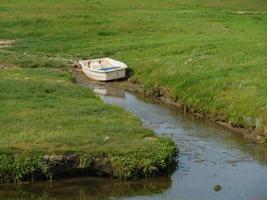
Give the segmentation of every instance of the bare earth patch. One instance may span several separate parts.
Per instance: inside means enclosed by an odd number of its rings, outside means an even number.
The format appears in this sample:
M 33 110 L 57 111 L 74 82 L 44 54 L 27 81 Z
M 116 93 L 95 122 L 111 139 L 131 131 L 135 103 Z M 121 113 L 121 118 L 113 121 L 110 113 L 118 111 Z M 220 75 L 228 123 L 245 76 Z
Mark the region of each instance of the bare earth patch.
M 15 43 L 15 40 L 0 40 L 0 48 L 5 48 L 13 46 L 11 45 Z
M 16 66 L 15 65 L 7 64 L 9 65 L 3 64 L 0 63 L 0 70 L 3 69 L 11 68 L 15 68 Z
M 153 137 L 149 136 L 151 137 L 145 137 L 144 139 L 148 141 L 157 141 L 159 139 L 157 137 Z

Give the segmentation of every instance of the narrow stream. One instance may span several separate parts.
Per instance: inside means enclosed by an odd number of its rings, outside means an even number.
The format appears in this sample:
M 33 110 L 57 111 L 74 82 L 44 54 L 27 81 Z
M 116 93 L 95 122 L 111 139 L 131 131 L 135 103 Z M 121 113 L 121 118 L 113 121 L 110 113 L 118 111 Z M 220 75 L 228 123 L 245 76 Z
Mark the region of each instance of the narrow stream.
M 51 182 L 43 182 L 27 184 L 17 186 L 7 185 L 0 186 L 0 199 L 7 197 L 10 199 L 56 199 L 72 200 L 99 199 L 107 198 L 114 199 L 166 199 L 189 200 L 267 200 L 267 147 L 263 145 L 257 145 L 222 127 L 195 118 L 169 106 L 144 100 L 132 93 L 113 86 L 105 85 L 99 86 L 82 83 L 92 89 L 100 95 L 104 102 L 111 104 L 115 104 L 125 109 L 140 118 L 144 126 L 154 130 L 156 134 L 169 136 L 177 143 L 180 149 L 179 166 L 177 170 L 169 176 L 132 181 L 122 181 L 106 178 L 101 178 L 91 177 L 70 179 Z M 213 187 L 219 185 L 223 188 L 216 192 Z

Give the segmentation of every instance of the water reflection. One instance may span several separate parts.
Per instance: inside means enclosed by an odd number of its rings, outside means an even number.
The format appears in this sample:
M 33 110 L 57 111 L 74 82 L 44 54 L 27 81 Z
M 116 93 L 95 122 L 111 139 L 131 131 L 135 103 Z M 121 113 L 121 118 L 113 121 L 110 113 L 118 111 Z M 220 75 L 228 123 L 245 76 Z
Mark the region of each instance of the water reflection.
M 80 178 L 64 180 L 52 182 L 47 182 L 31 183 L 19 185 L 4 185 L 0 186 L 0 199 L 7 198 L 11 200 L 15 199 L 26 200 L 37 200 L 35 199 L 44 200 L 52 199 L 63 200 L 69 199 L 73 200 L 102 199 L 109 197 L 117 198 L 118 197 L 129 197 L 139 195 L 149 195 L 162 193 L 165 190 L 170 187 L 171 181 L 169 177 L 152 178 L 134 181 L 121 181 L 114 179 L 106 178 L 90 177 L 85 178 Z

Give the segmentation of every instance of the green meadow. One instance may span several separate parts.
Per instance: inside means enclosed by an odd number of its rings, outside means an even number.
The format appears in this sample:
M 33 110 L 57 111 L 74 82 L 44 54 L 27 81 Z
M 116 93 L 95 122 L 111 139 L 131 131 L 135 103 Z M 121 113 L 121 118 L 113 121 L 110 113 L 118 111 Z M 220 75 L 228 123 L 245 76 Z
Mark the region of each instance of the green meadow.
M 126 62 L 134 72 L 131 80 L 141 82 L 147 91 L 160 87 L 164 89 L 166 95 L 185 104 L 192 110 L 231 124 L 251 130 L 256 134 L 266 137 L 267 109 L 267 61 L 266 57 L 267 49 L 266 37 L 267 33 L 267 2 L 263 0 L 252 1 L 248 0 L 205 0 L 201 1 L 193 0 L 179 0 L 174 1 L 158 0 L 152 2 L 147 0 L 126 1 L 112 0 L 80 0 L 74 1 L 66 0 L 48 1 L 14 0 L 0 2 L 0 40 L 8 39 L 15 40 L 15 44 L 7 50 L 1 50 L 0 62 L 5 63 L 35 67 L 42 66 L 46 67 L 46 57 L 59 57 L 76 59 L 83 58 L 94 58 L 108 56 Z M 42 59 L 40 63 L 36 59 L 39 55 Z
M 143 0 L 100 0 L 47 0 L 43 1 L 25 0 L 10 0 L 0 2 L 0 41 L 13 40 L 10 44 L 5 46 L 0 44 L 0 67 L 8 67 L 0 71 L 0 122 L 1 150 L 28 151 L 36 150 L 49 153 L 76 152 L 88 152 L 91 156 L 103 151 L 111 156 L 119 155 L 125 158 L 133 154 L 133 160 L 148 159 L 152 153 L 155 161 L 138 162 L 143 170 L 146 162 L 149 167 L 165 165 L 160 162 L 173 153 L 173 145 L 168 139 L 144 140 L 147 136 L 151 137 L 152 132 L 141 128 L 140 122 L 129 114 L 116 107 L 106 105 L 91 93 L 71 82 L 70 62 L 65 59 L 95 58 L 107 56 L 123 61 L 128 64 L 132 71 L 131 81 L 143 84 L 145 90 L 149 93 L 158 88 L 164 91 L 165 95 L 188 106 L 190 110 L 221 121 L 230 122 L 233 126 L 244 127 L 257 136 L 267 138 L 267 36 L 267 2 L 263 0 L 201 0 L 157 0 L 153 1 Z M 0 166 L 0 174 L 5 170 L 4 166 Z M 109 140 L 102 142 L 108 136 Z

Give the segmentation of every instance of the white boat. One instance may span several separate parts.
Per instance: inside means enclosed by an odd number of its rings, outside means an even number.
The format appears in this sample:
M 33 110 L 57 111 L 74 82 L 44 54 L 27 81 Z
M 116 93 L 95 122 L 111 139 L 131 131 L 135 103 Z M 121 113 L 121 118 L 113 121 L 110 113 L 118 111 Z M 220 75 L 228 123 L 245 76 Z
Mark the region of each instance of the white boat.
M 122 78 L 124 78 L 126 74 L 127 65 L 119 61 L 109 58 L 98 58 L 100 59 L 83 60 L 79 61 L 79 63 L 85 75 L 92 79 L 99 81 L 105 81 L 116 80 Z

